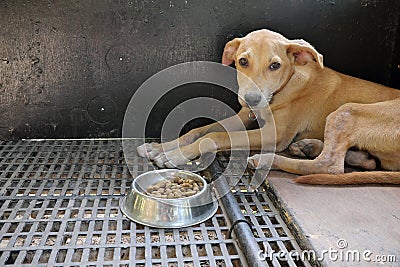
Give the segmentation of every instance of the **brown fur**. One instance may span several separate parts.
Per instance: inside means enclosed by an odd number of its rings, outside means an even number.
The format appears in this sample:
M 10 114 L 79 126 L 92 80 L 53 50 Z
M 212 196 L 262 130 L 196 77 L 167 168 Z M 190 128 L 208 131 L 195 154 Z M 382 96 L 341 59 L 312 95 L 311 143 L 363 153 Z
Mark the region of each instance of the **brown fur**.
M 270 151 L 276 146 L 276 151 L 283 151 L 293 141 L 309 138 L 324 140 L 324 147 L 320 156 L 313 160 L 295 160 L 275 155 L 274 166 L 283 170 L 299 174 L 324 173 L 343 173 L 345 153 L 352 146 L 369 152 L 381 161 L 382 167 L 391 170 L 400 170 L 400 154 L 399 105 L 400 91 L 388 87 L 342 74 L 323 66 L 323 57 L 309 44 L 303 40 L 290 40 L 277 33 L 266 30 L 260 30 L 226 43 L 221 63 L 228 65 L 234 62 L 238 71 L 239 101 L 243 107 L 237 116 L 206 126 L 194 130 L 174 141 L 162 144 L 145 144 L 138 148 L 138 153 L 151 159 L 160 167 L 174 167 L 200 155 L 200 144 L 203 143 L 201 151 L 206 152 L 233 149 L 243 149 L 250 145 L 251 149 L 263 148 Z M 263 99 L 256 105 L 252 106 L 256 111 L 258 117 L 265 120 L 266 124 L 260 129 L 237 132 L 241 124 L 247 127 L 252 123 L 248 115 L 250 111 L 245 100 L 247 94 L 258 94 L 263 94 Z M 276 141 L 272 136 L 271 119 L 268 115 L 267 108 L 268 103 L 272 111 L 276 128 Z M 277 61 L 282 65 L 278 70 L 271 70 L 270 65 Z M 249 162 L 256 166 L 264 164 L 253 157 Z M 238 61 L 242 58 L 246 58 L 249 66 L 241 66 Z M 379 182 L 379 175 L 373 175 L 375 182 Z M 210 138 L 213 142 L 201 142 Z M 242 73 L 252 80 L 245 79 Z

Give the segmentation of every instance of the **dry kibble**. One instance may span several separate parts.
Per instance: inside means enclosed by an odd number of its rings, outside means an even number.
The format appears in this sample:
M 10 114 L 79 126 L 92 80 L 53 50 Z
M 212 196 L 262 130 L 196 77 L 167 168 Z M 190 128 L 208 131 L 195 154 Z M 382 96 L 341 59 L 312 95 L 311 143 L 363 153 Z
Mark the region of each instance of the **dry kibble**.
M 163 180 L 151 185 L 147 188 L 146 193 L 151 196 L 159 198 L 167 198 L 169 199 L 187 197 L 192 196 L 196 194 L 202 190 L 203 186 L 202 182 L 192 179 L 188 178 L 184 179 L 178 176 L 171 179 Z

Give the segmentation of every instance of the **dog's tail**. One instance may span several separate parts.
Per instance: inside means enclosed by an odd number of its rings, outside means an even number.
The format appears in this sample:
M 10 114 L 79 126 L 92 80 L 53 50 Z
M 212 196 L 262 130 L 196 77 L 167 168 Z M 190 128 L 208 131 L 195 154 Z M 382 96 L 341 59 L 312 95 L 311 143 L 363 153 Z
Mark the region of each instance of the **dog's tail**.
M 335 185 L 350 185 L 373 184 L 389 184 L 400 185 L 400 172 L 380 171 L 374 172 L 355 172 L 340 174 L 316 174 L 301 176 L 295 179 L 295 182 L 304 184 Z

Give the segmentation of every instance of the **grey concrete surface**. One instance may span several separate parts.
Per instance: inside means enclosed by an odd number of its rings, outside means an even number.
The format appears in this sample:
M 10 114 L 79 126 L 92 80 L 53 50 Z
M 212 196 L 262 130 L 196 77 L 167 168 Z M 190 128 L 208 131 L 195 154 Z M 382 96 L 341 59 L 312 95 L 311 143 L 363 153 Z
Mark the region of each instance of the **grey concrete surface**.
M 292 179 L 296 176 L 280 172 L 271 172 L 268 176 L 268 184 L 282 206 L 289 220 L 298 226 L 305 243 L 309 245 L 315 252 L 317 256 L 321 256 L 325 250 L 325 255 L 322 264 L 328 266 L 400 266 L 400 188 L 387 186 L 311 186 L 296 184 Z M 396 262 L 387 262 L 393 261 L 393 257 Z

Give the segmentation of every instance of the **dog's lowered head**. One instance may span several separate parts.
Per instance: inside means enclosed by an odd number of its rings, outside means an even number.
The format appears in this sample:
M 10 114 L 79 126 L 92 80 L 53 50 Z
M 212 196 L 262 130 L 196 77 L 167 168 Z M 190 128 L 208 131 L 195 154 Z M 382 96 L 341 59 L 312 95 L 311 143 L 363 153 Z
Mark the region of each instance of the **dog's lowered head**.
M 242 38 L 237 38 L 227 43 L 224 50 L 222 58 L 222 64 L 229 65 L 234 62 L 238 71 L 237 78 L 239 86 L 239 101 L 242 106 L 248 106 L 254 109 L 257 109 L 266 107 L 274 95 L 284 88 L 294 74 L 296 65 L 305 65 L 310 62 L 314 62 L 323 68 L 323 57 L 307 42 L 303 40 L 289 40 L 280 34 L 267 30 L 258 30 L 251 33 Z

